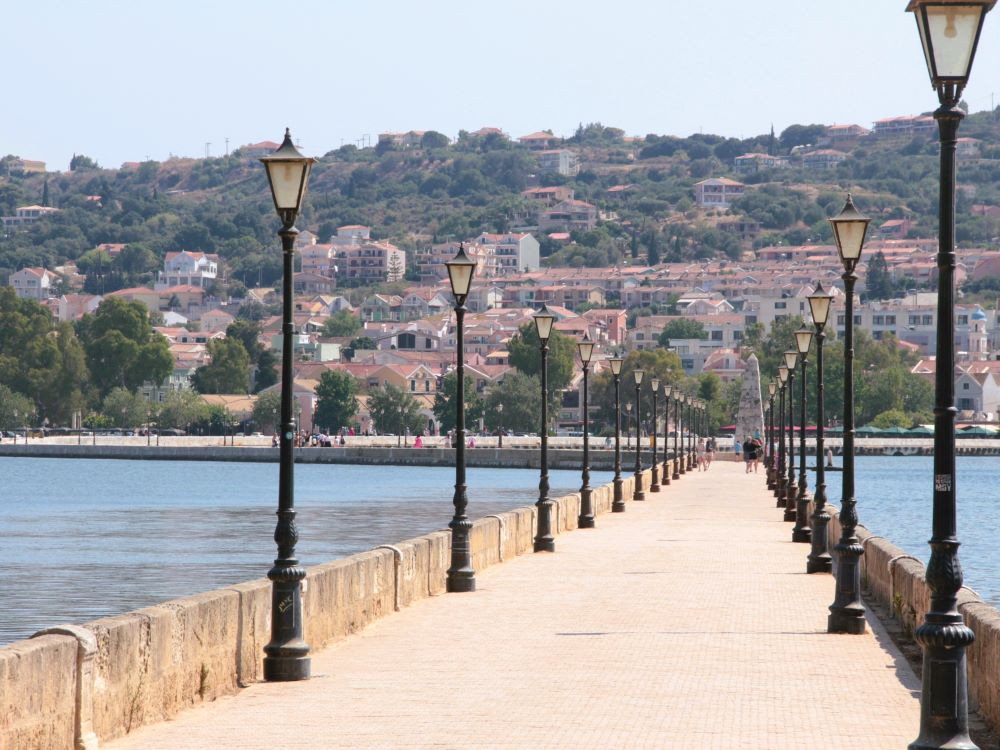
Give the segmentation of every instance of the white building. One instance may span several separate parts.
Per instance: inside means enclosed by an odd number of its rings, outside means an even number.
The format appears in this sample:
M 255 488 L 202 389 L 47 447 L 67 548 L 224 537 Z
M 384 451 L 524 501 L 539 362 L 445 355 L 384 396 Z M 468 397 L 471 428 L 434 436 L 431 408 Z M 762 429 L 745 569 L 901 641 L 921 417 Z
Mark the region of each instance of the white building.
M 205 289 L 211 286 L 216 280 L 218 273 L 218 256 L 206 254 L 202 252 L 180 251 L 180 252 L 167 252 L 164 263 L 164 270 L 159 273 L 155 288 L 159 290 L 180 285 L 195 286 Z
M 46 300 L 54 296 L 54 286 L 60 280 L 56 274 L 43 268 L 35 267 L 22 269 L 10 275 L 9 280 L 9 285 L 14 288 L 15 292 L 19 298 L 40 301 Z

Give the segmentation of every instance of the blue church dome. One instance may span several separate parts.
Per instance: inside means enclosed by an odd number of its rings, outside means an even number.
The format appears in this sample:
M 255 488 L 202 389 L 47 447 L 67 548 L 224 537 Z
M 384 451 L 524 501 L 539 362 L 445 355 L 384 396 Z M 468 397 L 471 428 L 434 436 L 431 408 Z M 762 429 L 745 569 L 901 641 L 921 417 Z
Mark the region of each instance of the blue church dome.
M 971 319 L 978 321 L 987 321 L 987 314 L 983 311 L 981 307 L 977 307 L 977 310 L 972 314 Z

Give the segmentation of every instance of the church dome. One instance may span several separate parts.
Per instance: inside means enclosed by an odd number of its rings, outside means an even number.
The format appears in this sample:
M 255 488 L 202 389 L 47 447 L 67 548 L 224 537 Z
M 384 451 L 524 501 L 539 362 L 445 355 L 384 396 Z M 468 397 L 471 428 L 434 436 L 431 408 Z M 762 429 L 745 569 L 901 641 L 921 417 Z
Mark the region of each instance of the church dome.
M 975 321 L 987 321 L 987 316 L 981 307 L 977 307 L 977 310 L 972 314 L 971 319 Z

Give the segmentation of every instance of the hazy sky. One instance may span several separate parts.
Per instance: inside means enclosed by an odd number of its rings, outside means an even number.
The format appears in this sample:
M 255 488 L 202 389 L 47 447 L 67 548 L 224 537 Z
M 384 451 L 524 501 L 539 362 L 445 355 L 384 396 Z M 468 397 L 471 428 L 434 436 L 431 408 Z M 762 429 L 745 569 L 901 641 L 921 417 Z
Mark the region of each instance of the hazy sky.
M 904 12 L 906 0 L 732 0 L 500 1 L 309 0 L 280 3 L 243 1 L 36 0 L 5 5 L 0 56 L 5 84 L 5 113 L 0 122 L 0 152 L 47 161 L 49 169 L 66 169 L 72 153 L 84 153 L 105 166 L 172 155 L 203 156 L 208 141 L 214 156 L 251 141 L 279 140 L 286 124 L 311 156 L 386 130 L 434 129 L 453 137 L 461 130 L 497 125 L 514 137 L 545 128 L 570 136 L 578 123 L 597 121 L 622 128 L 630 135 L 712 133 L 745 137 L 796 123 L 857 123 L 868 126 L 877 118 L 928 111 L 935 106 L 912 15 Z M 974 112 L 1000 101 L 1000 9 L 988 16 L 966 99 Z

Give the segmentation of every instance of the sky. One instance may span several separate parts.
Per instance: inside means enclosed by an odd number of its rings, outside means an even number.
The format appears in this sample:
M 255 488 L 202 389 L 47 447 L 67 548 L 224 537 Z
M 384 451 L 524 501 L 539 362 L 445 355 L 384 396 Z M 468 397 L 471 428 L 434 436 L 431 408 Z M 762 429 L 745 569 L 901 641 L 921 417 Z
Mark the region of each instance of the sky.
M 49 170 L 66 170 L 73 153 L 83 153 L 109 168 L 127 161 L 224 154 L 225 149 L 263 140 L 279 141 L 286 125 L 307 154 L 315 155 L 384 131 L 436 130 L 454 138 L 460 129 L 498 126 L 515 138 L 544 128 L 569 137 L 580 123 L 599 122 L 624 129 L 628 135 L 713 133 L 744 138 L 797 123 L 856 123 L 869 127 L 876 118 L 925 112 L 936 107 L 912 14 L 905 13 L 906 0 L 715 0 L 636 0 L 559 2 L 455 0 L 354 0 L 302 0 L 277 4 L 250 0 L 173 0 L 169 3 L 138 0 L 36 0 L 6 6 L 0 60 L 7 91 L 0 127 L 0 153 L 47 161 Z M 974 112 L 1000 102 L 1000 9 L 987 17 L 966 99 Z

